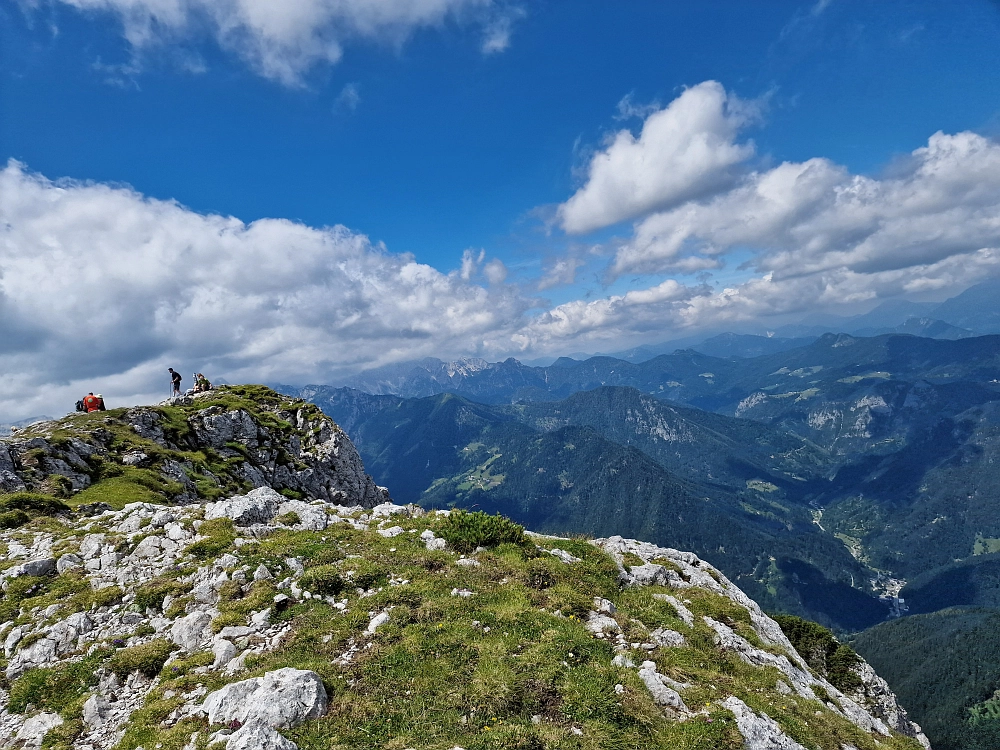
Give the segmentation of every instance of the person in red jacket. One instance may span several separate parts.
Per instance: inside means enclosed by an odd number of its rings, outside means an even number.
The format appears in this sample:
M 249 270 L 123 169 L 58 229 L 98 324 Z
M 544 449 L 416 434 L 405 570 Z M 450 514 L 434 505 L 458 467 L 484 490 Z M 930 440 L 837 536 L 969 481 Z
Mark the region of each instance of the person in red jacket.
M 91 391 L 83 400 L 84 408 L 87 413 L 95 412 L 100 410 L 102 400 Z

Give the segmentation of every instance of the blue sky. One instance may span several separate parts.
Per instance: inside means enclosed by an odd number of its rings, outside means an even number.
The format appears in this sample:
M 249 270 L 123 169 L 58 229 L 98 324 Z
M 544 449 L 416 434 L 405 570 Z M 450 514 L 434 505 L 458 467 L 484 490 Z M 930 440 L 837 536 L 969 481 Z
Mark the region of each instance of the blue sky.
M 943 297 L 996 272 L 1000 232 L 988 217 L 1000 202 L 1000 171 L 992 172 L 1000 123 L 1000 5 L 986 0 L 927 1 L 544 2 L 493 0 L 369 0 L 355 3 L 177 0 L 0 0 L 0 157 L 8 163 L 2 289 L 10 337 L 7 366 L 25 377 L 75 388 L 77 362 L 124 393 L 140 394 L 153 370 L 177 358 L 230 375 L 335 379 L 339 373 L 421 355 L 535 356 L 660 340 L 706 327 L 735 326 L 903 296 Z M 26 282 L 44 277 L 28 260 L 120 263 L 140 269 L 182 257 L 200 247 L 186 262 L 232 252 L 224 283 L 156 270 L 141 300 L 89 287 L 52 284 L 59 302 L 43 321 L 24 297 Z M 277 258 L 313 271 L 311 292 L 294 282 L 256 290 L 230 268 Z M 55 356 L 60 330 L 101 308 L 97 335 L 117 341 Z M 197 321 L 241 331 L 203 351 L 193 330 L 169 327 L 197 310 Z M 813 201 L 774 215 L 774 189 Z M 414 301 L 391 316 L 372 312 L 380 295 Z M 252 252 L 239 244 L 261 218 L 292 221 L 262 227 Z M 331 308 L 344 286 L 376 295 Z M 240 234 L 233 248 L 211 247 L 220 230 Z M 296 236 L 353 250 L 304 250 Z M 755 231 L 740 231 L 730 217 L 753 215 Z M 842 202 L 851 190 L 865 197 L 852 208 Z M 243 229 L 218 230 L 227 217 L 238 219 Z M 335 255 L 342 279 L 326 279 Z M 319 354 L 342 346 L 350 358 Z M 138 211 L 129 231 L 119 218 Z M 734 286 L 742 302 L 719 293 Z M 346 227 L 334 240 L 324 227 Z M 128 334 L 139 320 L 150 330 Z

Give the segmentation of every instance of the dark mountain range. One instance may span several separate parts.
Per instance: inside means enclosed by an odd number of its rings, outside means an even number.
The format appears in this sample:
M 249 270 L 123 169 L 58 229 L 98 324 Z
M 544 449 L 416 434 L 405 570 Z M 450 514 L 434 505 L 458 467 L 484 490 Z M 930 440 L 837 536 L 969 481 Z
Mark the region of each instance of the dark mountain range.
M 998 548 L 994 540 L 984 540 L 980 538 L 977 542 L 979 546 L 972 557 L 937 568 L 930 572 L 916 577 L 905 586 L 900 593 L 912 614 L 928 613 L 952 607 L 969 606 L 987 607 L 1000 610 L 1000 553 L 985 553 L 984 550 Z
M 760 392 L 756 400 L 790 400 L 798 405 L 832 389 L 841 394 L 862 390 L 873 381 L 893 379 L 939 383 L 967 380 L 986 383 L 1000 378 L 1000 336 L 986 336 L 953 341 L 898 335 L 865 338 L 828 334 L 809 345 L 749 359 L 712 357 L 693 350 L 682 350 L 637 364 L 610 357 L 595 357 L 581 361 L 563 357 L 547 367 L 529 367 L 512 358 L 496 364 L 477 359 L 448 363 L 432 360 L 389 367 L 363 374 L 349 385 L 365 392 L 410 397 L 452 393 L 486 404 L 560 400 L 576 392 L 606 385 L 625 386 L 687 405 L 733 415 L 749 407 L 742 401 Z
M 928 313 L 932 317 L 947 321 L 953 325 L 969 329 L 979 334 L 995 333 L 1000 332 L 1000 280 L 991 280 L 970 287 L 960 294 L 943 302 Z
M 929 338 L 953 340 L 963 338 L 968 338 L 976 335 L 970 330 L 958 327 L 944 321 L 932 318 L 922 317 L 908 318 L 903 324 L 887 328 L 864 328 L 852 330 L 851 334 L 856 336 L 867 337 L 893 333 L 919 336 Z
M 450 412 L 437 412 L 432 426 L 423 415 L 411 417 L 436 436 L 401 431 L 383 402 L 368 402 L 360 394 L 331 397 L 334 389 L 306 388 L 301 395 L 317 402 L 345 427 L 363 450 L 381 445 L 391 433 L 395 467 L 420 445 L 469 445 L 483 428 L 469 415 L 509 431 L 546 431 L 568 425 L 589 427 L 612 443 L 637 448 L 660 466 L 709 492 L 746 493 L 747 482 L 766 482 L 774 500 L 822 511 L 822 524 L 874 569 L 909 578 L 971 555 L 976 541 L 1000 539 L 1000 519 L 991 505 L 1000 488 L 993 462 L 1000 449 L 997 377 L 1000 373 L 1000 336 L 949 341 L 886 335 L 869 339 L 828 335 L 808 346 L 748 360 L 717 359 L 686 350 L 635 365 L 610 358 L 558 361 L 547 368 L 527 368 L 512 360 L 462 375 L 462 389 L 472 401 L 495 401 L 491 404 L 464 403 L 460 424 L 449 426 Z M 419 494 L 438 478 L 454 476 L 460 464 L 432 456 L 421 467 L 407 465 L 400 477 Z M 521 397 L 518 404 L 498 404 L 499 395 Z M 371 449 L 366 459 L 377 473 L 378 453 Z M 696 406 L 699 410 L 664 401 L 666 396 Z M 608 382 L 632 384 L 635 388 L 606 387 Z M 364 433 L 351 430 L 356 418 Z
M 810 344 L 814 341 L 816 337 L 808 337 L 790 338 L 786 337 L 728 333 L 724 333 L 712 337 L 698 344 L 687 347 L 700 353 L 719 358 L 738 358 L 743 359 L 778 353 Z

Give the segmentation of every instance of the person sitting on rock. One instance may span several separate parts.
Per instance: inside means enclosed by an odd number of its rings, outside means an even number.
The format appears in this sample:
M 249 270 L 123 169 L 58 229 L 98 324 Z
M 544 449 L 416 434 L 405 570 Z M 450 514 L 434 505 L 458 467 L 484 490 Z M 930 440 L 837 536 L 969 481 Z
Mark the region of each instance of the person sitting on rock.
M 98 411 L 101 409 L 102 400 L 91 391 L 83 400 L 85 412 L 90 413 Z
M 197 373 L 195 377 L 195 383 L 196 381 L 195 390 L 198 392 L 206 392 L 211 390 L 211 384 L 203 374 Z
M 107 411 L 106 406 L 102 394 L 96 394 L 96 398 L 97 398 L 99 402 L 98 411 Z

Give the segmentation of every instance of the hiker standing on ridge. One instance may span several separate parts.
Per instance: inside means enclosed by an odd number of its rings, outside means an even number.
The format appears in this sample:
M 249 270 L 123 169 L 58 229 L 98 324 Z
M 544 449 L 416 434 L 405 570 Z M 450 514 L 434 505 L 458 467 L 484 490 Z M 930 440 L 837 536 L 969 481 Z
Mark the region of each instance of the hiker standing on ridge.
M 174 371 L 172 367 L 167 369 L 171 373 L 172 393 L 173 396 L 181 396 L 181 387 L 182 377 L 179 372 Z

